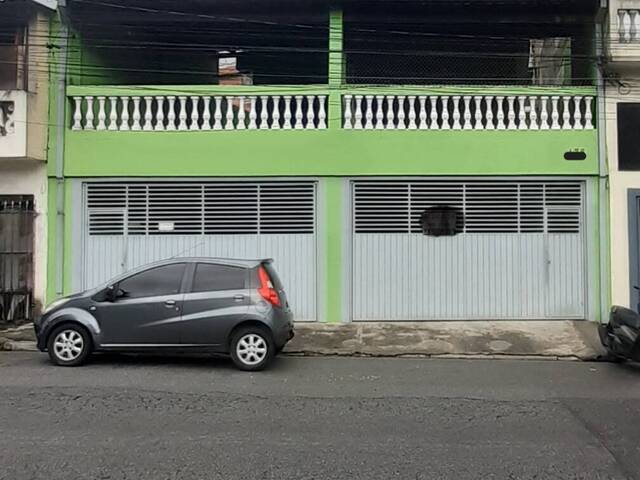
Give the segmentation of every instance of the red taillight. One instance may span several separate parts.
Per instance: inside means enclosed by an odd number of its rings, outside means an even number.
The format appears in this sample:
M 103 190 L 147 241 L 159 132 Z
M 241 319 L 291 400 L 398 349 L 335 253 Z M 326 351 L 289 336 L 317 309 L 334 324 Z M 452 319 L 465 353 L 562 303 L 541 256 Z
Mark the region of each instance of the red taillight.
M 279 297 L 277 291 L 274 289 L 270 279 L 267 272 L 263 266 L 258 267 L 258 273 L 260 284 L 258 292 L 262 297 L 264 299 L 273 305 L 278 307 L 281 305 Z

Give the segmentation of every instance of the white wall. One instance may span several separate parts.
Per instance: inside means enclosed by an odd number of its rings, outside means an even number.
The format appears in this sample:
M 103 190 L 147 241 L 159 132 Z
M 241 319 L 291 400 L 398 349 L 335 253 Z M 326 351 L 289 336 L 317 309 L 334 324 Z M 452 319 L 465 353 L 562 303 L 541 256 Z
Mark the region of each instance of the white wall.
M 625 88 L 609 85 L 606 92 L 607 144 L 607 153 L 610 175 L 610 191 L 611 273 L 612 277 L 611 282 L 612 303 L 624 306 L 630 306 L 629 255 L 628 197 L 628 189 L 640 189 L 640 171 L 618 171 L 617 110 L 617 103 L 622 102 L 631 102 L 640 103 L 640 83 L 636 80 L 629 79 L 631 86 Z M 640 73 L 640 67 L 636 73 L 628 72 L 630 78 L 633 74 L 637 79 Z M 626 83 L 624 77 L 620 79 Z
M 19 195 L 34 195 L 36 213 L 35 220 L 34 271 L 34 298 L 36 302 L 44 304 L 46 293 L 47 230 L 47 186 L 46 163 L 38 161 L 22 160 L 0 160 L 0 194 Z

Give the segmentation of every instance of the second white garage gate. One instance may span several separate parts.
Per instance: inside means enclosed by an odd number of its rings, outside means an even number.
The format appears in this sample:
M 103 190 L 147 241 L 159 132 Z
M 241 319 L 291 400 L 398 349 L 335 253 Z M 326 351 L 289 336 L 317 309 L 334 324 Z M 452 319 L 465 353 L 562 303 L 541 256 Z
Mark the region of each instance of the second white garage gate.
M 585 318 L 585 287 L 584 183 L 579 181 L 521 181 L 499 180 L 456 181 L 422 179 L 407 181 L 352 181 L 352 319 L 356 321 L 397 320 L 482 319 L 512 319 Z M 461 212 L 460 233 L 454 236 L 435 237 L 422 235 L 420 216 L 426 208 L 447 205 Z
M 284 282 L 296 320 L 317 320 L 316 284 L 317 265 L 316 216 L 316 184 L 312 181 L 289 182 L 263 181 L 174 182 L 89 182 L 84 184 L 83 201 L 84 211 L 82 288 L 89 288 L 95 286 L 124 271 L 146 263 L 175 256 L 200 256 L 238 258 L 274 258 L 277 269 Z

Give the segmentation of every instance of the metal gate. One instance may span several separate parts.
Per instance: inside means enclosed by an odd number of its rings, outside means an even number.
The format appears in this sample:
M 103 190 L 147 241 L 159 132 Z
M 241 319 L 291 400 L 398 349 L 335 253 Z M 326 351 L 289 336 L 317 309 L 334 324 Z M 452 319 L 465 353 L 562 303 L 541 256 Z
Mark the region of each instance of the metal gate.
M 352 318 L 357 321 L 376 320 L 506 319 L 585 318 L 584 215 L 584 186 L 582 182 L 524 181 L 469 181 L 415 180 L 411 181 L 353 181 L 352 186 L 353 209 L 352 278 Z M 454 236 L 436 237 L 422 235 L 420 216 L 429 206 L 454 206 L 461 214 L 460 233 Z
M 32 320 L 33 288 L 33 255 L 34 233 L 33 227 L 34 215 L 34 201 L 33 196 L 11 195 L 13 196 L 0 196 L 0 323 Z
M 153 182 L 103 183 L 91 182 L 84 185 L 85 220 L 83 258 L 83 287 L 91 288 L 122 272 L 146 263 L 175 256 L 201 256 L 235 258 L 273 258 L 284 283 L 297 320 L 316 320 L 316 182 L 277 182 L 219 181 L 215 182 Z

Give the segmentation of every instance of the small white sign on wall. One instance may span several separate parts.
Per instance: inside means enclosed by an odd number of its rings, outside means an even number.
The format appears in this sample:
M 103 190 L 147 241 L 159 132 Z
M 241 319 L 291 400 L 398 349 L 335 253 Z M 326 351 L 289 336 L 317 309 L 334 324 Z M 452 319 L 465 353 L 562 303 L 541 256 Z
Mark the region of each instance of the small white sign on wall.
M 158 225 L 158 230 L 164 232 L 170 232 L 174 231 L 174 222 L 159 222 Z

